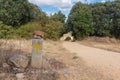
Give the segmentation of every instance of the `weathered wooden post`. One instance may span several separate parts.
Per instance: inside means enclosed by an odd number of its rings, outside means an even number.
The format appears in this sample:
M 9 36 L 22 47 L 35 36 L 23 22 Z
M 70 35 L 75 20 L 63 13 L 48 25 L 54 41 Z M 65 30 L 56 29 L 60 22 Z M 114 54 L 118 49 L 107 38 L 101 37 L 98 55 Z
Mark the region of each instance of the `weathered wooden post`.
M 42 66 L 42 55 L 43 41 L 43 37 L 44 33 L 41 31 L 36 31 L 33 33 L 32 46 L 32 55 L 31 66 L 34 68 L 41 68 Z

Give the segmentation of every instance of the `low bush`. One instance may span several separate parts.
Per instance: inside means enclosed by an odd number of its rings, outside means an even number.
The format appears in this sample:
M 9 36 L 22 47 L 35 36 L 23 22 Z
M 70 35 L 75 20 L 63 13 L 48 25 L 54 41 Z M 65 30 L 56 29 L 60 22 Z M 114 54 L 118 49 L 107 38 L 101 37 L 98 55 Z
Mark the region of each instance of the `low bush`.
M 27 24 L 21 26 L 21 27 L 16 30 L 17 37 L 18 35 L 19 37 L 20 38 L 24 38 L 28 39 L 32 38 L 32 33 L 36 30 L 41 30 L 42 28 L 40 24 L 36 22 L 32 22 Z
M 43 28 L 45 32 L 45 38 L 56 40 L 59 39 L 62 33 L 63 24 L 61 22 L 49 21 L 48 25 L 47 23 L 45 27 L 43 27 Z
M 9 26 L 2 23 L 4 22 L 0 21 L 0 38 L 4 38 L 5 39 L 10 38 L 14 38 L 14 34 L 13 36 L 14 32 L 14 28 L 11 26 Z

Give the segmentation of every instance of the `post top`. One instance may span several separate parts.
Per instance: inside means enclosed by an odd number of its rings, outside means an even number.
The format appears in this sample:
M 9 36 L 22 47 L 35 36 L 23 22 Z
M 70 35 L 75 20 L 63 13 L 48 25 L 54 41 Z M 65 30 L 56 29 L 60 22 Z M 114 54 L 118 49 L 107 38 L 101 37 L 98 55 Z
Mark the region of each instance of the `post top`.
M 44 37 L 44 32 L 42 31 L 34 31 L 33 34 L 33 38 L 38 39 L 40 39 Z

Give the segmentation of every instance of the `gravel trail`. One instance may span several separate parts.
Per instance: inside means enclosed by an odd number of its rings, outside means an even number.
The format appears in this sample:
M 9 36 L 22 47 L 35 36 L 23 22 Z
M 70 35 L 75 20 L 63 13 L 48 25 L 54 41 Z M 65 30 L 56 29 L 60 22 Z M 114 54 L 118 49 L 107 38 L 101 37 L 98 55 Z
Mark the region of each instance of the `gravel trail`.
M 63 42 L 62 45 L 63 47 L 69 51 L 69 52 L 74 53 L 78 56 L 79 56 L 85 61 L 87 65 L 94 68 L 99 72 L 103 74 L 103 76 L 108 77 L 112 78 L 110 79 L 113 80 L 120 80 L 120 53 L 109 51 L 95 48 L 89 47 L 79 44 L 75 42 Z

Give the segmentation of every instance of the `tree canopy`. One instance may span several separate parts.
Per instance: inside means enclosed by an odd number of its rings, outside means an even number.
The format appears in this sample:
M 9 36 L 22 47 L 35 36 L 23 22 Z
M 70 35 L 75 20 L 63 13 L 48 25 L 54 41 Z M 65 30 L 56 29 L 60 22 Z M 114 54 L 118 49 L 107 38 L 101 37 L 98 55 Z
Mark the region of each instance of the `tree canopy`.
M 112 1 L 114 2 L 99 3 L 94 4 L 92 7 L 93 22 L 94 23 L 95 33 L 96 36 L 106 36 L 120 38 L 120 1 Z
M 79 2 L 75 4 L 72 8 L 68 17 L 67 24 L 68 24 L 68 28 L 72 31 L 73 31 L 73 34 L 77 39 L 85 37 L 90 35 L 93 34 L 94 30 L 93 32 L 93 27 L 92 20 L 93 22 L 92 15 L 92 10 L 90 6 L 86 4 L 81 4 L 83 3 Z
M 16 36 L 19 36 L 18 35 L 23 38 L 31 38 L 31 35 L 34 30 L 42 30 L 46 33 L 45 36 L 46 38 L 53 39 L 55 40 L 60 38 L 61 35 L 70 31 L 74 32 L 73 33 L 73 35 L 76 39 L 80 39 L 88 36 L 92 36 L 107 37 L 105 36 L 111 37 L 115 37 L 120 39 L 120 1 L 118 0 L 117 0 L 110 2 L 109 1 L 104 3 L 85 4 L 78 2 L 74 5 L 73 6 L 69 13 L 68 17 L 63 14 L 61 11 L 59 11 L 54 14 L 49 16 L 44 12 L 37 6 L 33 4 L 28 2 L 28 0 L 0 0 L 0 38 L 5 38 L 5 37 L 9 38 L 13 38 L 13 33 L 15 37 Z M 66 21 L 66 17 L 67 17 L 67 19 Z
M 55 21 L 61 21 L 59 22 L 63 23 L 65 22 L 65 18 L 66 18 L 64 14 L 60 11 L 59 12 L 52 15 L 51 16 L 50 18 Z
M 41 16 L 45 16 L 45 13 L 40 10 L 39 9 L 37 6 L 32 4 L 27 1 L 29 0 L 0 0 L 0 21 L 1 21 L 5 24 L 13 26 L 19 26 L 32 20 L 39 19 L 40 21 Z

